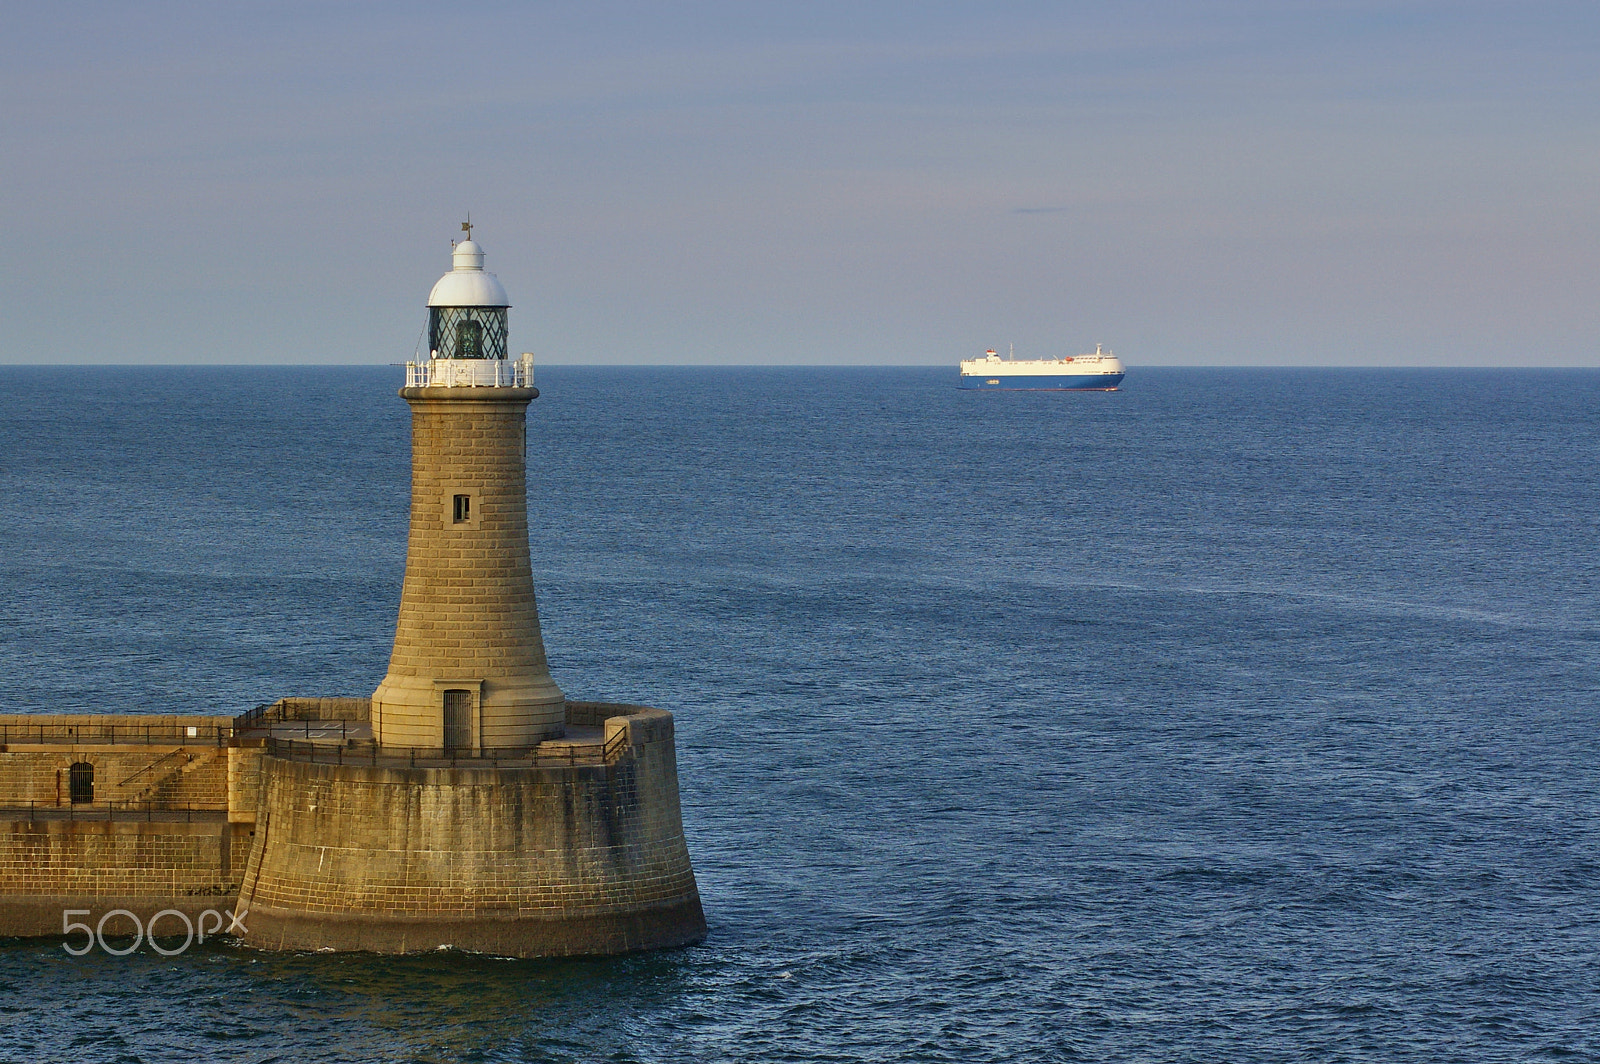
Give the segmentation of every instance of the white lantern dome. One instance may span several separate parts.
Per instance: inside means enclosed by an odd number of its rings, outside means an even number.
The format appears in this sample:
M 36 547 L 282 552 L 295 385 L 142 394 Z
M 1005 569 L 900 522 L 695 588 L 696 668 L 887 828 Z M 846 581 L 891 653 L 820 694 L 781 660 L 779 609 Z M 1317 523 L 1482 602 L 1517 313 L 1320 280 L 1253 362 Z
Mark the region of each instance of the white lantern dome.
M 496 276 L 483 268 L 484 254 L 481 246 L 470 238 L 455 245 L 453 252 L 453 269 L 441 277 L 434 286 L 427 301 L 428 307 L 492 307 L 505 308 L 510 306 L 506 292 Z

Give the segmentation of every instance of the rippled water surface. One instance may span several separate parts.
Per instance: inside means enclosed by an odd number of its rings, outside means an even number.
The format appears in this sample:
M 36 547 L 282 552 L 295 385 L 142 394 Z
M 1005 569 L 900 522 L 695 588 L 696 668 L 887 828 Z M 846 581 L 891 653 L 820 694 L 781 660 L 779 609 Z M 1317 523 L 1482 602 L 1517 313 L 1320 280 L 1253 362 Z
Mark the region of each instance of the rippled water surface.
M 179 956 L 67 957 L 56 942 L 0 942 L 0 1060 L 490 1061 L 1563 1060 L 1600 1058 L 1600 431 L 1600 372 L 1137 370 L 1120 394 L 962 393 L 951 370 L 600 370 L 545 369 L 530 419 L 532 558 L 555 676 L 573 697 L 654 703 L 676 711 L 684 818 L 712 933 L 700 948 L 610 960 L 537 964 L 449 954 L 397 959 L 204 947 Z M 384 674 L 404 562 L 409 421 L 392 370 L 0 369 L 0 710 L 233 712 L 285 694 L 367 694 Z

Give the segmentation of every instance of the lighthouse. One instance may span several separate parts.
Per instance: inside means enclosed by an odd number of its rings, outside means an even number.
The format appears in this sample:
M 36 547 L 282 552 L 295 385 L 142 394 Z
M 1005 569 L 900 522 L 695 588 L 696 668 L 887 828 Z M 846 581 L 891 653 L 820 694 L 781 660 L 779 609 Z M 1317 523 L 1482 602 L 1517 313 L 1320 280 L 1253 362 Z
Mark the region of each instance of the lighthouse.
M 372 696 L 373 735 L 379 747 L 436 749 L 463 755 L 531 747 L 564 733 L 565 698 L 548 671 L 531 573 L 526 500 L 526 409 L 538 393 L 531 381 L 531 356 L 507 360 L 509 300 L 497 277 L 483 268 L 485 256 L 466 222 L 467 238 L 454 246 L 452 268 L 434 286 L 428 300 L 428 358 L 409 364 L 403 396 L 412 415 L 412 490 L 406 570 L 388 673 Z
M 451 948 L 525 957 L 611 954 L 697 943 L 707 930 L 681 821 L 673 714 L 651 706 L 570 700 L 550 678 L 531 576 L 526 489 L 526 412 L 534 397 L 530 357 L 507 359 L 509 299 L 467 230 L 428 300 L 428 354 L 408 364 L 403 396 L 412 414 L 412 490 L 406 565 L 389 670 L 370 699 L 285 699 L 278 714 L 251 721 L 229 778 L 258 782 L 237 788 L 255 829 L 234 912 L 245 942 L 262 948 L 406 953 Z M 309 723 L 339 718 L 338 728 Z

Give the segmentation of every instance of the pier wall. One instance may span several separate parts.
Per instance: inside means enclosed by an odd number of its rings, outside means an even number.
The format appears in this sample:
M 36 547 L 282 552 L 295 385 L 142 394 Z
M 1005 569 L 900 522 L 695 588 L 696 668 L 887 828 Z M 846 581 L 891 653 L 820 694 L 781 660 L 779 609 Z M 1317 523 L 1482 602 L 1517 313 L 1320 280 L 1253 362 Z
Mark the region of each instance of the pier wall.
M 232 788 L 236 760 L 260 753 L 231 747 L 232 717 L 207 715 L 0 714 L 0 935 L 61 935 L 65 910 L 89 911 L 91 923 L 111 910 L 127 910 L 146 923 L 155 913 L 173 908 L 195 918 L 204 910 L 227 911 L 233 905 L 249 850 L 257 781 L 243 778 Z M 74 802 L 71 787 L 73 765 L 92 767 L 92 790 L 87 801 Z M 125 919 L 107 930 L 132 930 Z
M 151 716 L 0 714 L 0 808 L 63 807 L 71 803 L 71 772 L 74 764 L 91 766 L 91 802 L 226 809 L 228 800 L 227 740 L 233 719 L 225 716 L 173 715 Z
M 191 822 L 146 821 L 18 820 L 0 813 L 0 936 L 41 936 L 62 934 L 64 910 L 89 911 L 92 921 L 117 908 L 132 912 L 146 925 L 155 913 L 173 908 L 195 918 L 205 909 L 226 912 L 233 907 L 251 843 L 250 826 L 229 824 L 219 815 Z
M 162 725 L 187 742 L 92 742 L 126 734 L 82 729 L 100 718 L 30 716 L 27 741 L 0 747 L 0 936 L 59 936 L 65 910 L 88 911 L 90 924 L 112 910 L 128 910 L 145 923 L 158 912 L 238 911 L 247 943 L 272 948 L 407 952 L 448 946 L 504 955 L 545 956 L 608 954 L 695 942 L 705 935 L 705 923 L 681 826 L 672 714 L 645 707 L 569 701 L 570 737 L 550 741 L 538 767 L 459 763 L 453 768 L 410 767 L 398 759 L 341 765 L 270 756 L 258 731 L 225 735 L 225 745 L 187 746 L 190 727 L 221 727 L 232 718 L 163 718 Z M 360 719 L 362 700 L 305 700 L 274 704 L 271 721 Z M 72 803 L 66 776 L 83 761 L 95 766 L 94 802 Z M 143 727 L 143 719 L 121 717 L 106 727 Z M 575 763 L 549 765 L 570 752 Z M 350 749 L 334 742 L 322 754 Z
M 557 768 L 420 768 L 316 764 L 266 758 L 256 838 L 239 901 L 248 914 L 247 943 L 272 948 L 413 952 L 446 946 L 505 955 L 550 956 L 617 953 L 699 941 L 706 929 L 680 819 L 672 717 L 662 710 L 616 706 L 586 710 L 613 736 L 625 731 L 627 741 L 613 762 Z
M 93 803 L 144 804 L 225 810 L 228 806 L 228 748 L 143 746 L 47 745 L 0 753 L 0 808 L 64 808 L 71 805 L 70 783 L 72 766 L 82 764 L 93 766 Z

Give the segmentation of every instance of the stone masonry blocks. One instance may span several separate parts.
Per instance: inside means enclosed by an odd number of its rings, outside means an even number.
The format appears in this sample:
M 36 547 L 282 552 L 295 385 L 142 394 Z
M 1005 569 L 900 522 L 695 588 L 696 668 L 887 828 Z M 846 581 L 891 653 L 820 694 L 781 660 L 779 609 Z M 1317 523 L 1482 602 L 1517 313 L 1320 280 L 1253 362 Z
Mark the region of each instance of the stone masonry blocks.
M 373 697 L 374 734 L 384 747 L 444 747 L 443 693 L 456 680 L 473 692 L 471 747 L 525 747 L 563 734 L 564 697 L 549 675 L 530 566 L 525 478 L 526 408 L 534 393 L 528 388 L 408 388 L 401 392 L 412 407 L 412 494 L 406 571 L 389 670 Z M 464 513 L 456 511 L 456 498 L 467 499 Z
M 605 722 L 608 733 L 627 732 L 623 755 L 609 765 L 526 769 L 490 768 L 421 769 L 315 764 L 265 758 L 256 838 L 239 903 L 248 911 L 249 943 L 278 948 L 356 948 L 395 953 L 451 946 L 522 956 L 614 953 L 694 942 L 704 936 L 705 924 L 681 826 L 671 716 L 661 710 L 614 706 Z

